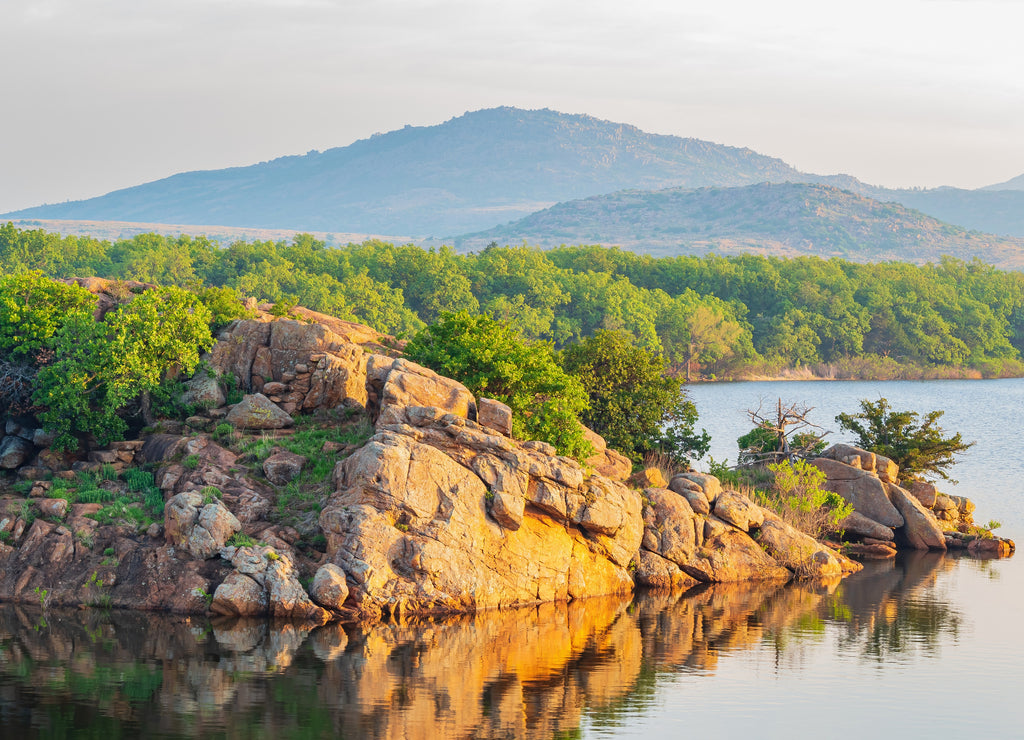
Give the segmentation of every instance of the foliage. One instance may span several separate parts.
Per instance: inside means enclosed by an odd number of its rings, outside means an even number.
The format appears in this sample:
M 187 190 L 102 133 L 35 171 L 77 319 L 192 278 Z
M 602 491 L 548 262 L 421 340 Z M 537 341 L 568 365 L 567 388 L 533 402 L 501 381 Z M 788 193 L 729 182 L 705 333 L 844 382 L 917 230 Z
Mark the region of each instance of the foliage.
M 40 350 L 50 349 L 53 337 L 66 324 L 72 321 L 91 318 L 95 299 L 86 289 L 74 284 L 68 285 L 52 280 L 38 271 L 33 271 L 0 277 L 0 355 L 14 359 L 24 359 L 35 360 Z
M 913 479 L 925 475 L 933 475 L 949 480 L 948 470 L 955 462 L 955 456 L 969 449 L 974 443 L 964 441 L 960 432 L 948 437 L 937 423 L 944 413 L 940 410 L 928 411 L 919 423 L 919 413 L 912 411 L 894 411 L 886 398 L 881 398 L 876 402 L 865 399 L 860 402 L 861 412 L 856 414 L 841 413 L 835 418 L 841 428 L 857 435 L 857 444 L 891 459 L 899 466 L 902 477 Z
M 441 314 L 438 321 L 417 334 L 405 348 L 407 357 L 465 385 L 474 395 L 493 398 L 509 405 L 513 412 L 513 432 L 518 438 L 538 439 L 551 443 L 562 454 L 584 459 L 593 451 L 578 423 L 579 415 L 587 408 L 587 396 L 580 381 L 566 373 L 557 363 L 551 345 L 543 342 L 529 342 L 514 328 L 485 314 L 473 315 L 465 311 Z
M 598 330 L 593 336 L 567 347 L 559 357 L 565 370 L 580 380 L 589 397 L 589 408 L 581 414 L 582 421 L 604 438 L 608 444 L 639 463 L 647 452 L 660 451 L 678 463 L 684 463 L 687 457 L 700 457 L 708 450 L 710 441 L 706 432 L 695 434 L 696 408 L 685 396 L 680 379 L 666 374 L 666 363 L 661 356 L 634 344 L 631 336 L 623 331 Z
M 78 445 L 78 437 L 92 433 L 103 444 L 122 436 L 127 426 L 120 414 L 133 399 L 156 388 L 166 372 L 176 367 L 190 373 L 199 361 L 199 353 L 213 345 L 209 329 L 209 312 L 192 294 L 177 288 L 148 290 L 107 314 L 102 322 L 94 321 L 90 315 L 71 316 L 54 335 L 54 362 L 40 370 L 32 400 L 45 409 L 38 415 L 47 429 L 56 433 L 55 449 L 75 449 Z
M 651 257 L 616 248 L 568 246 L 546 251 L 526 246 L 489 247 L 474 255 L 371 240 L 333 249 L 306 234 L 287 241 L 240 241 L 224 247 L 202 237 L 141 235 L 113 242 L 20 229 L 0 226 L 0 274 L 16 276 L 35 268 L 55 277 L 89 274 L 116 279 L 135 279 L 197 290 L 216 324 L 237 313 L 241 295 L 278 305 L 295 301 L 308 308 L 368 324 L 381 331 L 411 335 L 446 312 L 486 312 L 517 327 L 528 340 L 545 340 L 560 348 L 602 329 L 629 331 L 645 349 L 661 353 L 678 368 L 720 377 L 749 372 L 772 374 L 794 367 L 833 377 L 961 377 L 1024 374 L 1024 273 L 1002 271 L 976 260 L 969 262 L 946 258 L 937 264 L 919 266 L 890 262 L 870 264 L 809 257 L 785 259 L 755 255 Z M 41 316 L 41 336 L 62 315 Z
M 215 332 L 235 319 L 248 318 L 255 318 L 255 313 L 247 309 L 238 290 L 224 286 L 211 286 L 199 290 L 196 294 L 201 302 L 210 312 L 211 331 Z
M 822 489 L 827 477 L 824 472 L 803 460 L 796 460 L 769 464 L 768 468 L 774 475 L 774 483 L 771 490 L 759 496 L 769 507 L 780 513 L 787 522 L 816 538 L 837 530 L 841 521 L 853 512 L 853 507 L 836 493 Z

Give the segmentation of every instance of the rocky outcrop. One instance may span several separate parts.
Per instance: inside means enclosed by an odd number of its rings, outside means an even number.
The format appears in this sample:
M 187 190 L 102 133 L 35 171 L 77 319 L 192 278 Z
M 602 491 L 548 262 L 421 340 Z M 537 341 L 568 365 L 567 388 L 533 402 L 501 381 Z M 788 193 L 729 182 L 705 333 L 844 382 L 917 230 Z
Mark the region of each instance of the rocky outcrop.
M 903 488 L 898 480 L 899 469 L 893 461 L 881 455 L 844 444 L 837 444 L 824 451 L 822 456 L 810 462 L 826 474 L 825 488 L 840 494 L 856 510 L 838 525 L 845 536 L 863 542 L 859 552 L 869 555 L 890 556 L 895 542 L 902 547 L 919 550 L 966 549 L 968 543 L 978 539 L 999 539 L 972 534 L 966 540 L 959 537 L 971 529 L 974 504 L 964 497 L 952 497 L 939 493 L 933 483 L 911 480 Z M 986 546 L 993 551 L 1013 553 L 1014 545 L 1007 539 L 1005 546 Z
M 902 516 L 889 499 L 882 481 L 873 469 L 857 468 L 829 457 L 822 457 L 812 461 L 812 464 L 824 472 L 827 477 L 825 488 L 839 494 L 845 500 L 852 505 L 857 512 L 885 526 L 892 527 L 901 527 L 904 523 Z M 863 456 L 855 458 L 863 462 Z
M 643 492 L 624 483 L 633 467 L 598 435 L 584 429 L 596 453 L 583 464 L 559 455 L 549 443 L 514 439 L 511 409 L 497 401 L 475 398 L 463 385 L 403 359 L 357 345 L 330 326 L 291 321 L 243 320 L 226 328 L 209 357 L 219 380 L 232 375 L 247 395 L 234 406 L 203 407 L 222 403 L 208 377 L 195 379 L 190 388 L 200 412 L 185 423 L 194 430 L 217 428 L 213 438 L 171 421 L 163 433 L 90 451 L 76 459 L 36 449 L 37 430 L 20 426 L 4 435 L 33 445 L 18 475 L 35 480 L 27 503 L 0 504 L 1 595 L 25 600 L 36 586 L 49 589 L 64 603 L 86 603 L 101 582 L 110 603 L 235 616 L 276 616 L 311 621 L 473 610 L 627 592 L 639 586 L 681 590 L 701 583 L 834 577 L 858 567 L 834 551 L 796 531 L 740 493 L 723 489 L 716 477 L 690 471 L 665 480 L 654 468 L 641 477 Z M 833 473 L 830 483 L 860 504 L 847 526 L 882 544 L 897 538 L 933 548 L 948 538 L 919 530 L 931 515 L 912 495 L 898 493 L 892 463 L 865 451 L 835 449 L 818 466 Z M 98 522 L 99 504 L 69 506 L 50 491 L 49 474 L 72 481 L 77 472 L 117 471 L 144 462 L 156 471 L 152 481 L 166 500 L 162 519 L 141 530 Z M 287 510 L 307 460 L 283 449 L 294 412 L 315 411 L 330 424 L 354 412 L 362 412 L 375 434 L 358 450 L 333 442 L 321 454 L 337 456 L 327 501 L 311 501 L 300 517 Z M 236 454 L 214 441 L 240 438 L 220 421 L 242 430 L 257 430 L 266 442 Z M 970 503 L 936 495 L 936 505 L 962 519 Z M 124 493 L 126 481 L 105 481 L 112 494 Z M 285 513 L 289 523 L 267 521 Z

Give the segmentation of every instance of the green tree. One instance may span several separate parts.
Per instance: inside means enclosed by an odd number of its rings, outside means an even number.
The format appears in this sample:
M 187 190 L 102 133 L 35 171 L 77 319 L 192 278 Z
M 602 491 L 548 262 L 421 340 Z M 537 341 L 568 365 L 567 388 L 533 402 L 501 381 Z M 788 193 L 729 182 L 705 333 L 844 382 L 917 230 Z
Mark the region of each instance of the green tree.
M 91 318 L 95 297 L 82 287 L 74 284 L 69 285 L 52 280 L 37 270 L 0 277 L 0 355 L 13 359 L 32 359 L 40 350 L 49 348 L 54 335 L 66 322 L 83 317 Z
M 599 330 L 592 336 L 564 349 L 561 354 L 562 366 L 581 381 L 589 397 L 589 409 L 582 414 L 582 421 L 607 440 L 609 445 L 638 462 L 647 452 L 662 451 L 681 463 L 688 457 L 700 457 L 708 451 L 710 441 L 706 432 L 694 433 L 697 414 L 695 406 L 684 395 L 681 379 L 665 375 L 666 363 L 663 357 L 634 345 L 631 335 L 622 331 Z
M 877 403 L 866 399 L 860 402 L 861 412 L 856 414 L 841 413 L 835 418 L 841 428 L 857 435 L 857 444 L 862 448 L 876 452 L 893 460 L 900 468 L 901 474 L 911 479 L 930 474 L 949 480 L 948 470 L 955 462 L 955 456 L 969 449 L 974 443 L 964 442 L 960 432 L 948 437 L 936 421 L 945 413 L 941 409 L 928 412 L 921 423 L 917 412 L 892 410 L 887 399 L 881 397 Z
M 122 436 L 128 426 L 121 414 L 131 401 L 152 391 L 173 367 L 192 373 L 198 363 L 201 352 L 211 347 L 213 342 L 209 329 L 210 313 L 194 295 L 182 289 L 172 287 L 147 291 L 107 314 L 101 323 L 81 314 L 72 317 L 54 335 L 55 361 L 39 370 L 33 401 L 43 408 L 39 416 L 45 427 L 57 435 L 54 446 L 58 449 L 76 449 L 81 436 L 93 433 L 102 445 Z
M 509 405 L 513 412 L 513 432 L 518 438 L 537 439 L 553 444 L 560 453 L 583 460 L 593 452 L 579 425 L 579 416 L 587 407 L 587 396 L 579 381 L 565 372 L 556 362 L 551 344 L 541 342 L 529 342 L 514 328 L 485 314 L 473 315 L 465 311 L 442 314 L 437 322 L 426 327 L 411 340 L 405 350 L 407 357 L 463 384 L 475 395 L 493 398 Z

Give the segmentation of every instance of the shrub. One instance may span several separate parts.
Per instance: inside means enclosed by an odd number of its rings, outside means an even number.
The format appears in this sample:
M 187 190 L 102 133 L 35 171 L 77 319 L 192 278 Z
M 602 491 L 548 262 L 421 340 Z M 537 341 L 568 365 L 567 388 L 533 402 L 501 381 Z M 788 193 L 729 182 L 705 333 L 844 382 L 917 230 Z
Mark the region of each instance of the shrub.
M 770 464 L 766 467 L 774 474 L 774 483 L 770 489 L 756 492 L 755 496 L 762 504 L 778 513 L 787 523 L 816 538 L 837 530 L 841 521 L 853 511 L 853 507 L 837 494 L 820 488 L 827 480 L 824 472 L 803 460 L 796 460 Z
M 443 313 L 437 322 L 428 326 L 416 335 L 405 348 L 407 357 L 463 384 L 475 395 L 489 397 L 506 403 L 513 410 L 513 433 L 520 438 L 543 440 L 555 446 L 559 452 L 583 460 L 593 452 L 579 425 L 579 415 L 588 407 L 587 395 L 581 383 L 558 366 L 551 344 L 543 342 L 529 342 L 515 328 L 486 314 L 474 315 L 462 310 L 458 313 Z
M 199 354 L 212 346 L 208 310 L 191 294 L 178 288 L 164 288 L 147 291 L 107 314 L 100 323 L 83 313 L 69 317 L 53 336 L 54 363 L 40 369 L 33 401 L 45 409 L 38 415 L 48 430 L 56 433 L 54 449 L 76 449 L 79 436 L 92 433 L 102 445 L 123 435 L 127 425 L 119 414 L 134 398 L 148 394 L 159 385 L 165 374 L 175 367 L 191 373 L 199 361 Z
M 681 379 L 666 375 L 667 364 L 661 356 L 634 345 L 631 334 L 621 331 L 600 330 L 592 336 L 566 348 L 560 357 L 563 368 L 581 381 L 589 397 L 589 408 L 580 413 L 582 421 L 605 438 L 609 446 L 622 452 L 638 463 L 647 452 L 662 452 L 677 463 L 685 465 L 688 457 L 699 458 L 708 451 L 710 439 L 706 432 L 695 434 L 696 408 L 685 396 Z
M 964 442 L 961 433 L 945 437 L 944 430 L 936 424 L 944 413 L 941 409 L 926 413 L 923 422 L 918 423 L 919 413 L 912 411 L 893 411 L 886 398 L 880 398 L 877 404 L 865 399 L 860 402 L 861 412 L 856 414 L 841 413 L 835 418 L 842 428 L 857 435 L 857 444 L 861 447 L 878 453 L 891 459 L 900 467 L 901 475 L 911 479 L 927 474 L 949 479 L 947 469 L 955 463 L 954 456 L 968 449 L 975 444 Z

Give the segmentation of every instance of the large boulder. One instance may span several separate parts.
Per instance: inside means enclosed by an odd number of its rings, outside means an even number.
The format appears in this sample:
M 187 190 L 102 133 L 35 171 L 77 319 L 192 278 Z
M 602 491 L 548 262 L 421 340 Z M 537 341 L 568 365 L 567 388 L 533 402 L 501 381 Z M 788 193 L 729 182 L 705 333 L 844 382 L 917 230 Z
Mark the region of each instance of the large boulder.
M 904 488 L 919 501 L 925 508 L 930 509 L 934 507 L 938 493 L 935 484 L 924 481 L 910 481 Z
M 333 611 L 338 611 L 344 608 L 344 603 L 348 597 L 349 591 L 344 570 L 331 563 L 322 566 L 317 570 L 310 588 L 310 597 L 318 604 Z
M 165 504 L 164 519 L 164 536 L 168 543 L 186 550 L 196 558 L 205 559 L 212 557 L 222 548 L 233 535 L 241 530 L 241 522 L 218 500 L 205 503 L 203 495 L 195 491 L 189 491 L 175 495 Z
M 322 624 L 330 620 L 331 613 L 313 602 L 299 581 L 297 573 L 289 555 L 280 553 L 275 547 L 225 547 L 220 552 L 222 557 L 231 562 L 235 569 L 214 593 L 211 609 L 217 613 L 229 615 L 261 615 L 309 621 Z
M 946 546 L 944 534 L 936 519 L 923 505 L 920 501 L 905 490 L 893 484 L 886 484 L 887 491 L 891 499 L 900 512 L 905 522 L 901 532 L 910 547 L 921 550 L 932 549 L 945 550 Z
M 838 529 L 842 530 L 848 535 L 877 540 L 894 541 L 894 533 L 893 529 L 885 526 L 855 511 L 839 522 Z
M 745 532 L 760 527 L 764 520 L 764 511 L 746 497 L 734 491 L 723 491 L 716 499 L 714 509 L 715 516 Z
M 871 472 L 856 468 L 829 458 L 819 457 L 810 462 L 826 474 L 827 479 L 823 487 L 836 493 L 853 506 L 856 511 L 873 520 L 888 527 L 899 527 L 903 525 L 903 517 L 888 498 L 883 482 Z
M 497 400 L 486 398 L 479 398 L 477 409 L 477 421 L 484 427 L 497 432 L 505 436 L 512 437 L 512 411 L 509 406 Z
M 813 538 L 797 530 L 774 516 L 766 516 L 757 534 L 757 542 L 779 563 L 783 565 L 799 577 L 814 578 L 823 578 L 839 576 L 843 573 L 842 564 L 834 552 L 819 543 Z
M 294 426 L 294 419 L 276 404 L 260 393 L 244 396 L 241 402 L 232 407 L 224 421 L 239 429 L 254 430 L 262 430 L 279 429 Z
M 268 480 L 276 485 L 284 485 L 298 477 L 307 460 L 305 457 L 286 450 L 278 450 L 269 456 L 263 463 L 262 468 Z
M 31 458 L 34 451 L 34 447 L 32 443 L 22 437 L 21 436 L 5 436 L 0 443 L 0 469 L 15 469 L 25 464 Z
M 441 376 L 429 369 L 403 359 L 394 360 L 383 387 L 378 425 L 400 424 L 409 422 L 405 413 L 406 407 L 434 407 L 462 418 L 467 418 L 475 405 L 474 397 L 464 386 L 456 381 Z
M 691 482 L 696 484 L 703 493 L 708 502 L 713 505 L 722 489 L 720 482 L 716 477 L 711 475 L 697 472 L 686 472 L 674 476 L 673 480 L 680 479 Z M 671 490 L 681 490 L 683 483 L 677 483 L 678 488 L 673 488 L 670 483 Z
M 217 408 L 225 404 L 225 395 L 218 380 L 213 376 L 204 371 L 200 371 L 184 383 L 184 389 L 177 400 L 184 406 L 196 406 L 206 408 Z

